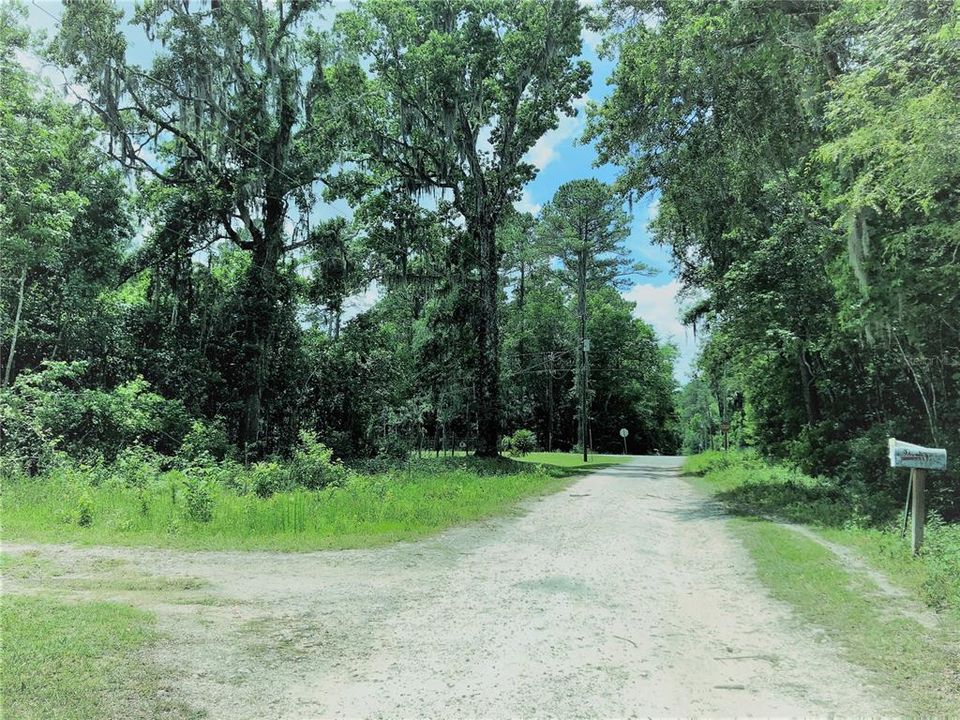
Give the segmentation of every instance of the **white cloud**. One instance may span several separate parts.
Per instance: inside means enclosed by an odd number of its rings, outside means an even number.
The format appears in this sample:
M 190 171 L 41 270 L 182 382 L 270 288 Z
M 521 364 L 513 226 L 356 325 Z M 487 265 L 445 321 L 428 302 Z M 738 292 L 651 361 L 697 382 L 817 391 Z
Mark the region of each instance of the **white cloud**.
M 603 34 L 598 31 L 584 28 L 581 33 L 581 38 L 584 44 L 592 53 L 596 53 L 598 47 L 603 38 Z
M 654 222 L 658 215 L 660 202 L 659 198 L 655 198 L 648 206 L 647 209 L 645 227 L 649 230 L 651 223 Z
M 34 52 L 17 49 L 14 52 L 14 57 L 21 67 L 29 73 L 40 78 L 42 82 L 46 83 L 64 97 L 81 101 L 90 99 L 90 95 L 85 87 L 70 80 L 65 72 L 53 64 L 45 61 Z
M 532 197 L 528 189 L 524 188 L 521 193 L 520 199 L 514 202 L 514 206 L 517 211 L 523 213 L 528 212 L 534 215 L 538 214 L 542 208 L 542 205 L 533 201 Z
M 381 296 L 380 286 L 376 281 L 372 281 L 363 292 L 351 296 L 345 300 L 343 308 L 342 321 L 343 323 L 365 312 L 374 306 Z
M 637 304 L 633 315 L 647 321 L 656 331 L 661 340 L 671 340 L 676 344 L 680 352 L 674 371 L 676 379 L 683 381 L 689 378 L 696 349 L 696 342 L 691 331 L 680 322 L 681 303 L 678 297 L 681 287 L 678 280 L 672 280 L 665 285 L 654 285 L 650 283 L 638 284 L 623 293 L 623 298 Z
M 576 115 L 572 117 L 562 115 L 556 128 L 544 134 L 527 153 L 524 158 L 540 170 L 544 169 L 547 165 L 559 156 L 557 148 L 560 144 L 579 134 L 584 126 L 584 111 L 587 101 L 587 95 L 574 99 L 573 104 L 577 111 Z

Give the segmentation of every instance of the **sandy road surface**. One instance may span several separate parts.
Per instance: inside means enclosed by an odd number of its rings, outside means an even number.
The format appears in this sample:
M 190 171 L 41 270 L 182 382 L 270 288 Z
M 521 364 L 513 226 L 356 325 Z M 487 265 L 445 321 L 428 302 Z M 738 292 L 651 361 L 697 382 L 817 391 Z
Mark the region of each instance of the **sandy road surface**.
M 588 476 L 561 493 L 530 503 L 523 515 L 457 529 L 428 540 L 372 550 L 300 554 L 187 552 L 131 549 L 46 547 L 40 551 L 83 575 L 122 562 L 138 571 L 173 577 L 192 576 L 208 580 L 202 604 L 171 603 L 159 595 L 134 600 L 157 612 L 166 640 L 159 649 L 159 660 L 178 669 L 179 678 L 169 691 L 216 718 L 417 717 L 606 717 L 708 715 L 877 715 L 892 712 L 859 670 L 844 663 L 826 638 L 801 624 L 759 585 L 748 557 L 715 509 L 676 475 L 677 458 L 642 458 Z

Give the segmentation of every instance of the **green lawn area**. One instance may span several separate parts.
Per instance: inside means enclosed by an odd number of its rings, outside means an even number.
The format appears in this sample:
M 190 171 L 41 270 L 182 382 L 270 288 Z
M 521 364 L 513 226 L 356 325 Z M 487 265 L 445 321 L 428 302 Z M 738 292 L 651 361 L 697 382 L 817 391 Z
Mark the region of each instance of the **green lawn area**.
M 418 460 L 407 467 L 371 475 L 355 474 L 342 486 L 315 491 L 297 489 L 262 497 L 210 481 L 198 492 L 179 472 L 167 472 L 146 483 L 133 486 L 118 478 L 93 483 L 79 472 L 53 473 L 41 479 L 20 477 L 5 483 L 3 490 L 4 513 L 3 538 L 47 542 L 140 545 L 204 549 L 266 549 L 290 551 L 366 547 L 417 538 L 483 518 L 515 511 L 518 501 L 564 488 L 587 467 L 576 454 L 536 453 L 523 458 L 491 460 L 461 457 Z M 591 458 L 590 468 L 598 468 L 630 458 L 597 455 Z M 200 501 L 208 503 L 210 519 L 198 520 L 191 509 Z
M 150 647 L 157 639 L 153 615 L 124 603 L 92 599 L 86 592 L 90 583 L 69 577 L 68 569 L 28 552 L 15 555 L 0 553 L 0 566 L 6 587 L 0 605 L 0 631 L 3 643 L 0 671 L 0 717 L 20 720 L 141 719 L 187 720 L 202 717 L 176 698 L 176 680 L 147 658 Z M 95 590 L 183 591 L 183 584 L 142 576 L 124 576 L 112 584 L 91 588 Z
M 1 714 L 4 718 L 23 720 L 81 719 L 190 718 L 197 716 L 178 702 L 160 699 L 161 677 L 159 671 L 143 660 L 143 651 L 153 641 L 152 618 L 149 614 L 123 604 L 108 602 L 74 602 L 43 596 L 5 595 L 0 610 L 0 627 L 3 637 L 2 689 Z
M 624 463 L 632 459 L 631 456 L 619 455 L 608 455 L 590 454 L 588 463 L 584 464 L 580 453 L 542 452 L 533 452 L 523 456 L 512 456 L 515 460 L 523 462 L 545 464 L 568 468 L 584 468 L 596 466 L 600 467 Z
M 875 674 L 878 684 L 893 689 L 893 695 L 906 699 L 902 711 L 912 715 L 960 716 L 960 597 L 957 592 L 958 572 L 947 539 L 956 529 L 934 528 L 932 551 L 919 559 L 911 558 L 907 543 L 891 529 L 861 527 L 849 517 L 854 511 L 848 499 L 820 481 L 786 468 L 766 465 L 756 457 L 710 453 L 689 459 L 685 467 L 692 483 L 719 499 L 736 516 L 730 524 L 754 558 L 759 576 L 774 596 L 791 604 L 803 620 L 822 629 L 846 652 L 848 659 Z M 872 570 L 886 575 L 894 584 L 907 590 L 906 600 L 883 594 L 871 575 L 856 568 L 821 543 L 769 518 L 780 517 L 803 525 L 826 540 L 855 550 Z M 940 612 L 926 612 L 935 622 L 934 628 L 921 623 L 912 608 L 922 607 L 923 601 Z

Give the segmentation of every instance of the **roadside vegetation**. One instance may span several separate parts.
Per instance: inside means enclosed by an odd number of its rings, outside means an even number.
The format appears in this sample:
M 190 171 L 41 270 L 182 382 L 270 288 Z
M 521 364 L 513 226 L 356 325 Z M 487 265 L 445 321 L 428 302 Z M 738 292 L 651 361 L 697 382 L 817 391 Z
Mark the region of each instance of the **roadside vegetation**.
M 922 550 L 918 558 L 912 556 L 909 535 L 903 537 L 903 505 L 891 496 L 884 496 L 874 488 L 847 486 L 833 478 L 811 476 L 782 464 L 769 464 L 750 451 L 712 451 L 688 458 L 684 467 L 686 472 L 699 478 L 700 484 L 712 492 L 731 512 L 744 517 L 764 518 L 806 525 L 816 529 L 825 539 L 851 547 L 864 555 L 873 565 L 910 590 L 933 609 L 950 613 L 960 621 L 960 524 L 945 522 L 934 508 L 929 515 Z M 906 494 L 906 472 L 900 471 L 902 490 Z M 936 489 L 937 478 L 930 483 Z
M 286 550 L 362 547 L 419 537 L 454 526 L 508 511 L 522 498 L 548 493 L 566 486 L 584 465 L 578 455 L 558 453 L 527 454 L 521 462 L 509 458 L 487 459 L 463 456 L 368 462 L 350 467 L 330 458 L 330 451 L 306 434 L 290 461 L 265 461 L 246 466 L 231 460 L 164 458 L 139 447 L 122 454 L 115 463 L 79 464 L 61 457 L 38 477 L 9 471 L 4 485 L 4 539 L 103 544 L 129 544 L 214 549 L 247 548 Z M 622 456 L 592 456 L 590 469 L 629 459 Z
M 33 596 L 15 595 L 5 597 L 0 610 L 0 624 L 4 639 L 2 678 L 2 713 L 4 717 L 25 720 L 43 720 L 47 718 L 111 718 L 184 717 L 177 707 L 164 707 L 163 702 L 148 708 L 142 706 L 157 694 L 157 677 L 140 662 L 140 653 L 152 640 L 149 615 L 126 604 L 103 602 L 73 602 Z
M 804 620 L 818 626 L 838 641 L 855 663 L 877 673 L 913 703 L 904 712 L 953 716 L 960 712 L 960 525 L 944 523 L 932 512 L 921 556 L 913 558 L 908 538 L 901 537 L 901 519 L 892 503 L 865 488 L 849 488 L 830 478 L 810 476 L 794 468 L 766 462 L 750 451 L 710 451 L 687 459 L 685 470 L 697 485 L 714 495 L 728 511 L 738 516 L 733 525 L 755 561 L 759 576 L 775 597 L 790 603 Z M 893 581 L 893 592 L 875 572 Z M 842 549 L 850 549 L 858 560 L 851 562 Z

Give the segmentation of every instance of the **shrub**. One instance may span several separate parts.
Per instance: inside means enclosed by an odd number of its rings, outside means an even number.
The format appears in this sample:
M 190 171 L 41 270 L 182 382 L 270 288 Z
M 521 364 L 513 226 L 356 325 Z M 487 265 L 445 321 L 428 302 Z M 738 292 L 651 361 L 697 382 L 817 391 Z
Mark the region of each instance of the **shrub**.
M 192 423 L 189 430 L 184 437 L 177 454 L 179 461 L 184 464 L 192 464 L 207 458 L 218 461 L 232 457 L 234 450 L 227 436 L 222 420 L 219 418 L 210 422 L 197 420 Z
M 274 461 L 266 461 L 253 464 L 249 471 L 249 480 L 250 488 L 260 497 L 264 498 L 269 497 L 275 493 L 289 489 L 290 485 L 288 469 Z
M 767 466 L 753 450 L 742 450 L 720 451 L 710 450 L 699 454 L 688 457 L 683 466 L 684 472 L 694 475 L 702 476 L 715 471 L 736 467 L 747 469 L 759 469 Z
M 501 438 L 500 443 L 500 451 L 506 453 L 510 452 L 514 449 L 513 446 L 513 440 L 511 436 L 507 435 Z
M 161 457 L 150 448 L 135 444 L 120 451 L 116 459 L 109 469 L 113 478 L 117 479 L 125 486 L 135 488 L 143 488 L 154 482 L 160 473 Z
M 395 460 L 403 460 L 407 458 L 410 450 L 409 445 L 404 437 L 397 433 L 391 433 L 379 440 L 377 446 L 377 451 L 379 455 Z
M 184 487 L 185 502 L 188 516 L 198 522 L 207 522 L 212 519 L 214 502 L 211 484 L 206 478 L 189 476 L 185 479 Z
M 84 491 L 78 498 L 75 516 L 77 524 L 82 527 L 88 527 L 92 525 L 93 521 L 93 500 L 89 492 Z
M 239 494 L 246 494 L 253 491 L 251 474 L 238 462 L 229 459 L 218 463 L 211 463 L 202 470 L 211 481 L 223 487 L 230 489 Z M 191 470 L 197 472 L 196 467 Z
M 19 374 L 12 387 L 3 390 L 0 405 L 4 430 L 0 452 L 21 457 L 26 462 L 44 467 L 51 448 L 56 447 L 75 457 L 83 457 L 90 448 L 95 448 L 109 461 L 114 460 L 123 448 L 139 443 L 163 453 L 171 453 L 178 447 L 189 426 L 189 419 L 183 404 L 151 392 L 149 383 L 139 377 L 108 390 L 84 387 L 86 366 L 83 362 L 45 362 L 42 370 Z
M 522 456 L 536 449 L 536 436 L 532 431 L 524 429 L 519 429 L 513 433 L 511 440 L 512 447 L 515 453 Z
M 300 444 L 295 453 L 290 465 L 290 480 L 293 485 L 312 490 L 320 489 L 331 486 L 338 487 L 345 485 L 350 473 L 341 462 L 332 459 L 332 450 L 320 443 L 314 433 L 307 431 L 300 431 Z

